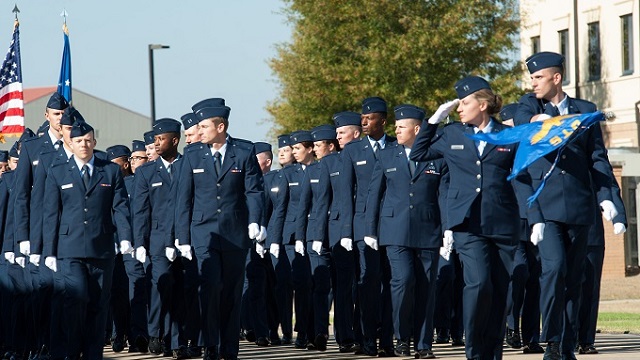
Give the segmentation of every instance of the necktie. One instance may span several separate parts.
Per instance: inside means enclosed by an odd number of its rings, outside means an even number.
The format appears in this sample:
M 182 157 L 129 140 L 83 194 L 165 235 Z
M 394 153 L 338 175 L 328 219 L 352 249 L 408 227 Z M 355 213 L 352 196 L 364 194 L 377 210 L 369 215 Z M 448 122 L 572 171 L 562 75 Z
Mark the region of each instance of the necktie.
M 172 164 L 169 164 L 167 168 L 168 173 L 171 180 L 173 180 L 173 168 Z
M 416 168 L 416 162 L 409 159 L 409 167 L 412 178 L 415 174 Z
M 88 189 L 89 185 L 90 179 L 89 167 L 85 164 L 82 168 L 82 177 L 85 188 L 86 189 Z
M 62 140 L 58 139 L 54 144 L 54 149 L 57 150 L 59 149 L 60 145 L 62 145 Z
M 555 105 L 550 102 L 547 102 L 545 105 L 544 109 L 544 113 L 552 117 L 559 116 L 560 114 L 558 109 Z
M 483 153 L 484 148 L 486 145 L 486 141 L 484 141 L 476 140 L 475 142 L 478 154 L 480 157 Z M 481 132 L 482 132 L 478 127 L 474 128 L 474 132 L 477 134 Z
M 374 157 L 375 155 L 376 159 L 378 158 L 379 148 L 380 146 L 378 142 L 376 142 L 378 141 L 374 142 L 373 148 L 374 152 Z
M 221 155 L 219 152 L 215 152 L 214 155 L 214 165 L 215 171 L 217 176 L 219 176 L 221 172 Z

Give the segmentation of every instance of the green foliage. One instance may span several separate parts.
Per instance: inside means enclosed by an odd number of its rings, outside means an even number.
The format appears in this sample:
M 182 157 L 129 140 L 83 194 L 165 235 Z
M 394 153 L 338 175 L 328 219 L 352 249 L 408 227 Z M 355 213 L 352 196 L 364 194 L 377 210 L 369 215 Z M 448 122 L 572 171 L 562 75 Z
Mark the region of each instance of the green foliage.
M 276 58 L 270 60 L 270 65 L 280 84 L 278 97 L 268 104 L 267 109 L 275 120 L 275 132 L 279 133 L 308 128 L 330 122 L 333 113 L 346 110 L 360 111 L 362 99 L 369 96 L 380 96 L 386 99 L 390 108 L 403 102 L 425 107 L 430 114 L 444 101 L 455 98 L 453 84 L 466 75 L 481 75 L 490 80 L 495 91 L 503 96 L 506 104 L 517 99 L 521 92 L 517 84 L 523 66 L 513 60 L 511 54 L 516 46 L 518 26 L 517 0 L 285 0 L 285 13 L 293 28 L 292 42 L 278 45 Z

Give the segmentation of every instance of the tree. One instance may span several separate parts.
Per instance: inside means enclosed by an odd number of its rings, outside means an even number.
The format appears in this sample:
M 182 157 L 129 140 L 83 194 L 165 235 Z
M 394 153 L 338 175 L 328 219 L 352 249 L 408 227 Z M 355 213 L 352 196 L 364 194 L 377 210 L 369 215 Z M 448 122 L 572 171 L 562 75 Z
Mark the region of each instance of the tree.
M 330 122 L 333 113 L 346 110 L 359 111 L 361 100 L 369 96 L 382 96 L 391 107 L 405 102 L 425 107 L 431 113 L 441 103 L 455 97 L 453 86 L 456 81 L 467 75 L 480 75 L 488 79 L 495 90 L 507 100 L 516 100 L 522 92 L 517 85 L 523 66 L 510 55 L 516 46 L 519 23 L 516 0 L 285 0 L 284 12 L 293 27 L 292 43 L 278 44 L 276 57 L 270 60 L 270 65 L 279 82 L 279 96 L 266 106 L 275 121 L 274 130 L 278 133 L 304 129 Z

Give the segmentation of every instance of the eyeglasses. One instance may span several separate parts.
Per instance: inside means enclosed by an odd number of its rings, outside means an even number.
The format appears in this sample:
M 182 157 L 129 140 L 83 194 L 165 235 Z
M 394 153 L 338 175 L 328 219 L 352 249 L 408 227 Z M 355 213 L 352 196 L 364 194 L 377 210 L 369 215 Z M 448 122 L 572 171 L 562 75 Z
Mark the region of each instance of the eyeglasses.
M 134 161 L 139 161 L 146 160 L 149 158 L 145 156 L 133 156 L 129 158 L 131 159 L 129 160 Z

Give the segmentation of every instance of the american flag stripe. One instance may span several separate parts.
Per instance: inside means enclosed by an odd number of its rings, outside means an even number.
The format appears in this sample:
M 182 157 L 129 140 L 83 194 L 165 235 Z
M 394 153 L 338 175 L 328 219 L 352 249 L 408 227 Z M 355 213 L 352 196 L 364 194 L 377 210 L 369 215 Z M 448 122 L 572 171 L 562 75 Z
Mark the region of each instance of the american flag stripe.
M 21 67 L 19 40 L 19 25 L 16 19 L 16 21 L 11 43 L 0 69 L 0 133 L 3 135 L 14 135 L 19 136 L 24 130 L 24 102 Z

